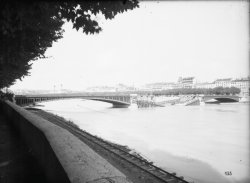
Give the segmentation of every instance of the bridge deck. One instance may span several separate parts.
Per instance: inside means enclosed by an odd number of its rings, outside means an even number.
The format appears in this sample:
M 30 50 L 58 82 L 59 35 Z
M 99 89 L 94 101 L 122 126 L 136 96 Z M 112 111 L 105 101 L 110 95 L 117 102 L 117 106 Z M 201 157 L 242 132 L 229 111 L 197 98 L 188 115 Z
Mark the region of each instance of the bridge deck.
M 112 96 L 105 95 L 101 96 L 97 95 L 90 96 L 92 95 L 66 95 L 61 94 L 57 95 L 19 95 L 15 96 L 15 100 L 17 105 L 24 106 L 34 104 L 37 102 L 48 101 L 52 100 L 69 99 L 74 99 L 76 98 L 93 100 L 111 103 L 115 107 L 126 107 L 130 105 L 130 96 L 128 95 L 110 95 Z

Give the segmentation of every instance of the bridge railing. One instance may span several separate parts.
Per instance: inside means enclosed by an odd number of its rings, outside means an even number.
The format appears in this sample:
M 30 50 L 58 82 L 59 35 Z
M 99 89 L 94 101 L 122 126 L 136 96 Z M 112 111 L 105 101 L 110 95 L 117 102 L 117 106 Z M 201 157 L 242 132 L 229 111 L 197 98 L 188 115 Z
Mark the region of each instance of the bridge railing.
M 106 95 L 103 96 L 99 95 L 95 95 L 89 96 L 91 95 L 84 96 L 86 95 L 71 95 L 61 94 L 57 95 L 51 94 L 53 95 L 46 94 L 42 94 L 44 95 L 19 95 L 15 96 L 15 100 L 17 105 L 23 106 L 27 105 L 34 104 L 37 102 L 48 101 L 52 100 L 67 99 L 79 98 L 88 99 L 94 98 L 107 99 L 111 100 L 118 101 L 130 104 L 130 95 L 110 95 L 112 96 Z

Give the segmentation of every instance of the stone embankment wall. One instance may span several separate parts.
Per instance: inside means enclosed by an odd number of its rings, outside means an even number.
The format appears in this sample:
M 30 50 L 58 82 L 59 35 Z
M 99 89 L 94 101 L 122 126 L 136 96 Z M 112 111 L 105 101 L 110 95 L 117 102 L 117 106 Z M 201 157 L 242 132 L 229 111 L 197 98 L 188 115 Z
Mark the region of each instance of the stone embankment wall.
M 46 175 L 47 182 L 56 182 L 65 183 L 63 182 L 82 183 L 88 182 L 95 183 L 103 183 L 112 181 L 119 183 L 125 183 L 129 182 L 124 174 L 115 168 L 104 159 L 96 153 L 89 147 L 73 135 L 66 130 L 51 123 L 44 119 L 39 117 L 32 113 L 10 102 L 4 102 L 0 101 L 0 112 L 3 113 L 11 124 L 20 135 L 42 167 Z

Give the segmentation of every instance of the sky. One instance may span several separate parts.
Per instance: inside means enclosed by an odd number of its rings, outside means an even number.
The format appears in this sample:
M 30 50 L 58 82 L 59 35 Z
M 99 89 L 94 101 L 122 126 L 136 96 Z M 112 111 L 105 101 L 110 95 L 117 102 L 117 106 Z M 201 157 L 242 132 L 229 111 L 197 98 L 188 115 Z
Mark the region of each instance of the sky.
M 96 17 L 103 29 L 99 34 L 91 35 L 87 35 L 73 29 L 71 23 L 66 23 L 63 28 L 65 29 L 64 37 L 54 44 L 46 52 L 47 59 L 41 59 L 34 62 L 30 71 L 30 76 L 26 76 L 22 81 L 18 80 L 10 89 L 20 89 L 53 90 L 54 86 L 72 90 L 83 90 L 88 87 L 95 86 L 113 86 L 119 83 L 134 86 L 139 86 L 147 83 L 160 82 L 176 82 L 180 76 L 185 77 L 194 76 L 199 82 L 206 81 L 210 82 L 218 78 L 226 78 L 231 77 L 235 78 L 244 77 L 249 76 L 249 3 L 246 1 L 194 1 L 182 2 L 166 1 L 152 2 L 148 1 L 146 2 L 140 2 L 140 8 L 117 15 L 113 20 L 106 20 L 101 16 Z

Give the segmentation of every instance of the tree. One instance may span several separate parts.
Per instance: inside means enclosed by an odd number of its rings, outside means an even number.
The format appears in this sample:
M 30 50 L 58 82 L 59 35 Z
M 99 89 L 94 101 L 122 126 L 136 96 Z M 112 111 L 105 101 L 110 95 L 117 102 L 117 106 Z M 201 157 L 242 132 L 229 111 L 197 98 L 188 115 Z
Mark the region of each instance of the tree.
M 219 95 L 223 94 L 223 87 L 215 87 L 213 90 L 213 94 Z
M 2 0 L 0 3 L 0 44 L 1 42 L 0 51 L 0 89 L 12 85 L 16 79 L 20 79 L 29 74 L 29 70 L 31 67 L 31 62 L 40 58 L 45 58 L 45 52 L 47 48 L 52 46 L 52 43 L 63 37 L 63 31 L 62 26 L 66 21 L 72 22 L 74 29 L 79 30 L 86 34 L 91 34 L 98 33 L 102 30 L 98 23 L 95 19 L 96 15 L 101 14 L 107 19 L 112 19 L 119 13 L 139 7 L 137 0 L 115 1 L 84 1 L 86 2 L 79 1 L 69 2 L 65 1 L 51 2 L 41 1 L 37 3 L 33 2 Z
M 241 91 L 241 89 L 234 87 L 229 88 L 229 91 L 230 89 L 229 93 L 235 95 L 240 93 Z
M 211 95 L 213 94 L 218 95 L 222 95 L 227 94 L 225 95 L 233 94 L 231 95 L 239 94 L 241 90 L 239 88 L 233 87 L 225 87 L 227 88 L 220 87 L 216 87 L 214 88 L 208 88 L 210 89 L 202 88 L 183 88 L 171 89 L 160 91 L 154 91 L 153 94 L 156 95 L 181 95 L 200 94 Z

